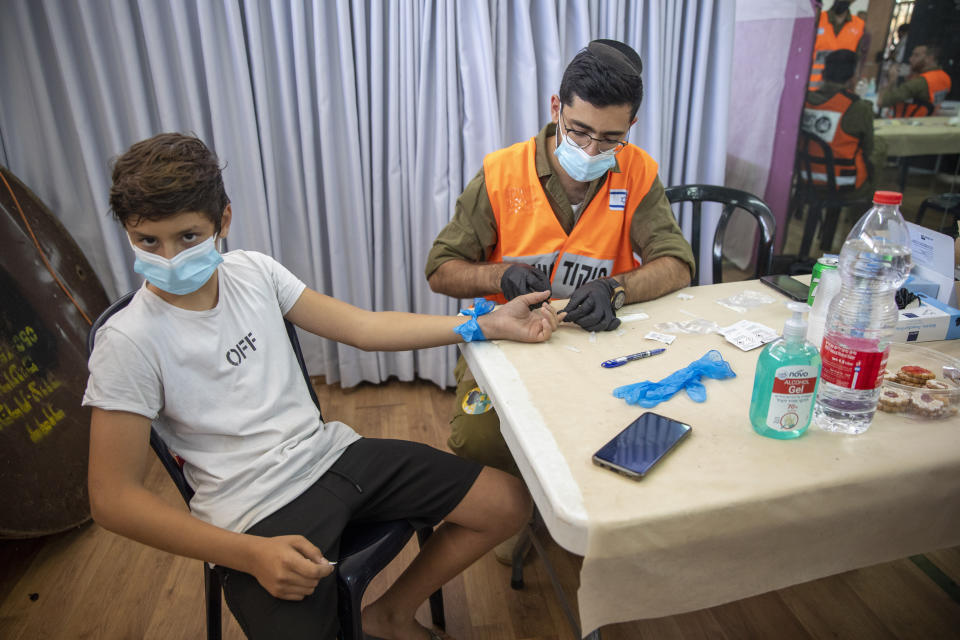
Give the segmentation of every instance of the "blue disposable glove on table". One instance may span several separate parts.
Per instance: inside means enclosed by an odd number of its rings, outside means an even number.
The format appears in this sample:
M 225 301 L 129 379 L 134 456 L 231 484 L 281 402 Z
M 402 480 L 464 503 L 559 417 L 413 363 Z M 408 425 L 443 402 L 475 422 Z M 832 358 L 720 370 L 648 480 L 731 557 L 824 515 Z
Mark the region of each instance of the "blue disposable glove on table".
M 706 390 L 700 379 L 704 376 L 715 379 L 731 378 L 736 376 L 729 364 L 717 350 L 711 350 L 698 360 L 657 382 L 646 381 L 622 386 L 614 389 L 613 396 L 624 399 L 627 403 L 649 408 L 653 407 L 661 402 L 669 399 L 683 388 L 688 396 L 696 402 L 704 402 L 706 398 Z

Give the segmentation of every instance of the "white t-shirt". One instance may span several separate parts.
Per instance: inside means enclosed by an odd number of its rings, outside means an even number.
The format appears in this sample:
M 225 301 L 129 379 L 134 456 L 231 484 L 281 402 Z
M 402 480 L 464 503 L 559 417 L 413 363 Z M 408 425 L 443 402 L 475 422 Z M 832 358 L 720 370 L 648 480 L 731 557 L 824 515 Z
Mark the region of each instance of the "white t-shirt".
M 235 251 L 225 254 L 219 269 L 219 299 L 213 310 L 191 311 L 172 306 L 143 286 L 124 309 L 114 315 L 98 330 L 83 405 L 135 413 L 150 418 L 170 449 L 185 461 L 184 470 L 188 483 L 196 490 L 189 506 L 195 517 L 232 531 L 243 531 L 297 497 L 330 468 L 347 446 L 361 437 L 341 422 L 322 423 L 290 345 L 283 319 L 302 293 L 306 285 L 273 259 L 257 252 Z

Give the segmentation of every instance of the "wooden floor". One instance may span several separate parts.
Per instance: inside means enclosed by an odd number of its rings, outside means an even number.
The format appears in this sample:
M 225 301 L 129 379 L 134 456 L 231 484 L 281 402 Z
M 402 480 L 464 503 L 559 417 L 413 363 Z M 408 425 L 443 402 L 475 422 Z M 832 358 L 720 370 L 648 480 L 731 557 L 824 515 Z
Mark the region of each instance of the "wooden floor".
M 201 565 L 125 540 L 91 524 L 70 532 L 36 540 L 0 541 L 0 640 L 164 638 L 170 640 L 193 640 L 204 636 Z M 960 603 L 950 598 L 950 579 L 955 598 L 960 577 L 960 547 L 925 555 L 947 578 L 943 588 L 908 559 L 847 573 L 698 612 L 603 628 L 604 639 L 794 638 L 960 638 Z M 444 588 L 449 633 L 460 640 L 573 639 L 541 562 L 534 558 L 527 562 L 525 590 L 509 589 L 509 569 L 488 555 Z M 326 419 L 341 419 L 368 436 L 405 437 L 443 448 L 454 395 L 425 382 L 404 383 L 393 381 L 383 385 L 364 385 L 345 391 L 336 386 L 317 385 Z M 577 559 L 553 544 L 548 550 L 569 593 L 575 593 L 579 565 Z M 415 553 L 414 543 L 372 584 L 367 596 L 377 597 Z M 175 504 L 182 503 L 159 464 L 152 466 L 148 483 Z M 224 639 L 240 639 L 243 633 L 224 608 Z M 425 606 L 419 616 L 428 622 Z

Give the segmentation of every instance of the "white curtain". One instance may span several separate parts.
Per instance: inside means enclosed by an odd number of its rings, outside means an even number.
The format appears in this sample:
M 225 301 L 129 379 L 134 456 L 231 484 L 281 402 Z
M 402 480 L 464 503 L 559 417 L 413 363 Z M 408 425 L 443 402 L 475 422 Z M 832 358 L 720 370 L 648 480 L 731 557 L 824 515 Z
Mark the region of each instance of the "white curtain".
M 111 160 L 136 141 L 163 131 L 192 131 L 219 153 L 235 214 L 228 247 L 269 252 L 315 289 L 362 307 L 446 314 L 455 312 L 459 303 L 430 292 L 422 271 L 433 238 L 451 217 L 457 196 L 491 150 L 533 136 L 548 119 L 550 95 L 557 91 L 564 66 L 591 38 L 619 38 L 635 47 L 644 59 L 645 100 L 630 138 L 658 159 L 664 183 L 723 182 L 733 23 L 733 4 L 724 0 L 574 2 L 563 0 L 220 0 L 5 0 L 0 33 L 0 159 L 52 208 L 86 253 L 111 297 L 138 285 L 125 236 L 107 213 Z M 455 348 L 391 354 L 366 353 L 307 336 L 303 347 L 310 371 L 344 384 L 419 376 L 443 385 L 451 382 Z

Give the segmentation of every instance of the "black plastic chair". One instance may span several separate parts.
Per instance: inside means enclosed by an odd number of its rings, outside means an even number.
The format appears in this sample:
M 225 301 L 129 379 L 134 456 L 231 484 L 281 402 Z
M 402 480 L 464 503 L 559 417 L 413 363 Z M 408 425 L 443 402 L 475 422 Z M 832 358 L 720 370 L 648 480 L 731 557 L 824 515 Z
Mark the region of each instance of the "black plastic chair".
M 701 206 L 703 202 L 715 202 L 724 204 L 714 235 L 712 250 L 713 284 L 722 282 L 722 245 L 727 225 L 734 211 L 740 209 L 753 216 L 759 228 L 760 237 L 757 249 L 755 275 L 758 278 L 771 272 L 776 225 L 775 218 L 767 205 L 759 198 L 747 192 L 721 186 L 695 184 L 665 188 L 666 196 L 670 203 L 691 202 L 693 206 L 692 231 L 692 247 L 699 278 L 700 266 L 700 240 L 702 224 Z
M 869 208 L 870 198 L 851 199 L 849 195 L 836 184 L 836 166 L 831 146 L 817 136 L 801 130 L 797 150 L 797 165 L 794 209 L 798 216 L 805 205 L 808 210 L 798 257 L 803 258 L 808 256 L 816 230 L 820 226 L 821 251 L 828 251 L 831 247 L 841 209 L 848 206 L 865 205 Z M 817 183 L 812 168 L 814 164 L 825 166 L 825 182 Z
M 944 222 L 947 213 L 952 213 L 952 223 L 948 229 L 949 235 L 954 236 L 957 232 L 956 222 L 960 217 L 960 193 L 944 193 L 935 196 L 931 196 L 925 199 L 918 210 L 916 220 L 916 224 L 921 225 L 927 209 L 931 209 L 941 213 L 941 219 L 937 230 L 942 232 L 944 229 Z
M 340 557 L 335 569 L 338 589 L 338 616 L 343 640 L 362 640 L 361 603 L 364 592 L 372 579 L 395 558 L 406 545 L 415 530 L 406 520 L 348 525 L 341 536 Z M 219 574 L 203 561 L 208 640 L 219 640 L 221 636 L 221 584 Z M 150 444 L 152 448 L 188 506 L 194 492 L 186 481 L 181 465 L 170 451 L 155 428 L 151 427 Z M 97 330 L 116 312 L 127 306 L 137 291 L 133 291 L 116 300 L 94 322 L 88 334 L 88 353 L 92 353 Z M 312 399 L 319 409 L 319 402 L 310 380 L 294 325 L 285 320 L 288 337 Z M 432 623 L 441 629 L 445 628 L 442 590 L 438 590 L 429 597 Z M 421 547 L 433 532 L 432 527 L 416 530 Z

